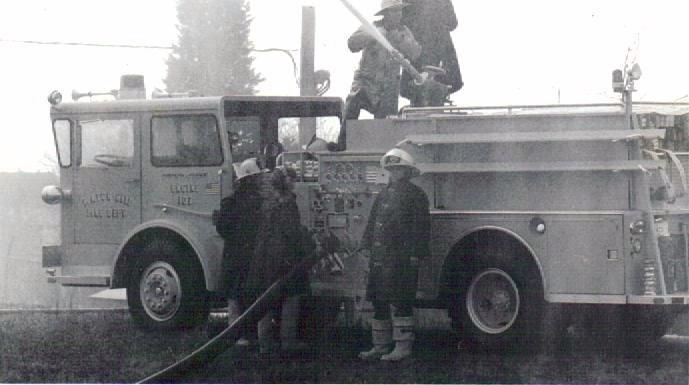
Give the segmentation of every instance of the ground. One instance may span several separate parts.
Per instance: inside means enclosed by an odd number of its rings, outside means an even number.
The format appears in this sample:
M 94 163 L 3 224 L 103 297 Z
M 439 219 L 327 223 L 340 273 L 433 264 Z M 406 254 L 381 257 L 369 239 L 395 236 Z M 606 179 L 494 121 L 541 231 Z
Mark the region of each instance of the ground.
M 629 349 L 577 334 L 570 335 L 554 354 L 522 351 L 504 351 L 490 352 L 464 345 L 459 350 L 456 338 L 448 330 L 423 330 L 418 333 L 414 357 L 402 363 L 362 362 L 356 358 L 358 351 L 369 347 L 369 332 L 358 329 L 336 329 L 313 341 L 311 355 L 260 357 L 254 348 L 231 348 L 210 363 L 176 382 L 219 383 L 581 383 L 668 384 L 686 385 L 689 378 L 689 337 L 666 336 L 658 343 L 635 349 Z M 204 326 L 181 333 L 146 333 L 135 328 L 126 312 L 74 313 L 0 313 L 0 383 L 128 383 L 140 380 L 172 363 L 206 342 L 208 338 Z

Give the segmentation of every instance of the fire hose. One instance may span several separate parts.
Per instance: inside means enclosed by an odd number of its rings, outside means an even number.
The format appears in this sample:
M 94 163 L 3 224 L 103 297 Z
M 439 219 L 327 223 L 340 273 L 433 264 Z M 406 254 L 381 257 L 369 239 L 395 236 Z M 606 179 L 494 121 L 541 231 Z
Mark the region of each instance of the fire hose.
M 284 286 L 292 280 L 294 276 L 303 271 L 307 271 L 325 255 L 319 244 L 314 252 L 308 255 L 296 265 L 285 275 L 271 284 L 267 290 L 233 322 L 225 329 L 206 343 L 194 351 L 168 367 L 137 382 L 142 384 L 153 383 L 171 383 L 178 382 L 184 375 L 192 370 L 201 368 L 207 363 L 228 349 L 239 337 L 240 333 L 246 325 L 257 323 L 270 309 L 277 301 L 281 300 Z

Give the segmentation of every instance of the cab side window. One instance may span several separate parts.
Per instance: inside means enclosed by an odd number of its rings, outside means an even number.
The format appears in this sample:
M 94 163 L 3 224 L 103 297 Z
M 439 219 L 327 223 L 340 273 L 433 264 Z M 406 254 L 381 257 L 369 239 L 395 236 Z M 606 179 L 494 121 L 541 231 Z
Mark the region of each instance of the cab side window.
M 163 167 L 198 166 L 217 166 L 223 164 L 223 159 L 220 142 L 220 137 L 217 122 L 214 116 L 208 115 L 198 116 L 191 116 L 153 117 L 151 128 L 151 161 L 154 166 Z
M 258 117 L 244 117 L 242 118 L 226 118 L 226 127 L 231 140 L 231 144 L 233 162 L 241 162 L 247 159 L 252 158 L 259 157 L 261 148 L 261 139 L 260 135 L 261 127 Z
M 71 146 L 72 128 L 69 120 L 55 120 L 53 124 L 53 131 L 57 150 L 59 165 L 64 168 L 71 166 Z
M 132 165 L 134 150 L 133 120 L 129 119 L 97 119 L 93 120 L 84 120 L 79 122 L 81 133 L 81 158 L 80 163 L 81 167 L 95 168 L 112 167 L 127 167 Z

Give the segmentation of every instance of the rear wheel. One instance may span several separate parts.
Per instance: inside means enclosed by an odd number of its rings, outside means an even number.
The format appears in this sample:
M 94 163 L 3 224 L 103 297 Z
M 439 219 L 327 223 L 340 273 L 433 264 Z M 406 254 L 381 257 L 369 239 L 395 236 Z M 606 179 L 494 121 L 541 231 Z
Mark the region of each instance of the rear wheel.
M 525 265 L 524 261 L 516 262 L 519 258 L 511 258 L 500 250 L 495 250 L 481 258 L 481 262 L 467 272 L 463 273 L 459 287 L 458 303 L 451 308 L 450 315 L 457 330 L 470 340 L 470 344 L 489 349 L 511 347 L 519 349 L 537 344 L 540 340 L 546 307 L 538 273 Z
M 205 320 L 208 314 L 208 308 L 202 270 L 193 256 L 186 255 L 178 244 L 167 240 L 156 240 L 144 248 L 136 268 L 136 275 L 131 280 L 127 288 L 127 297 L 131 315 L 135 322 L 146 329 L 161 330 L 192 327 Z

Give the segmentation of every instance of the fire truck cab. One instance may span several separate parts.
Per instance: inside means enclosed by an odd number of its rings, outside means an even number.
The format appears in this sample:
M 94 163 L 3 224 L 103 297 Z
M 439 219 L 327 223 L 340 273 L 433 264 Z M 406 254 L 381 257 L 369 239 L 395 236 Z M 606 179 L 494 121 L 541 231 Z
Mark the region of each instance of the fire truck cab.
M 282 118 L 328 117 L 340 124 L 342 101 L 338 98 L 272 97 L 163 97 L 151 100 L 127 97 L 142 95 L 143 80 L 132 82 L 131 77 L 124 77 L 117 100 L 64 103 L 54 103 L 51 109 L 51 118 L 60 166 L 60 186 L 47 186 L 42 193 L 47 203 L 61 203 L 61 245 L 44 247 L 43 266 L 50 268 L 51 280 L 63 285 L 127 288 L 129 306 L 135 319 L 148 326 L 163 327 L 185 325 L 203 319 L 207 313 L 207 294 L 218 287 L 223 242 L 212 223 L 212 213 L 220 207 L 221 198 L 233 192 L 233 163 L 252 157 L 260 157 L 273 164 L 280 152 L 278 125 Z

